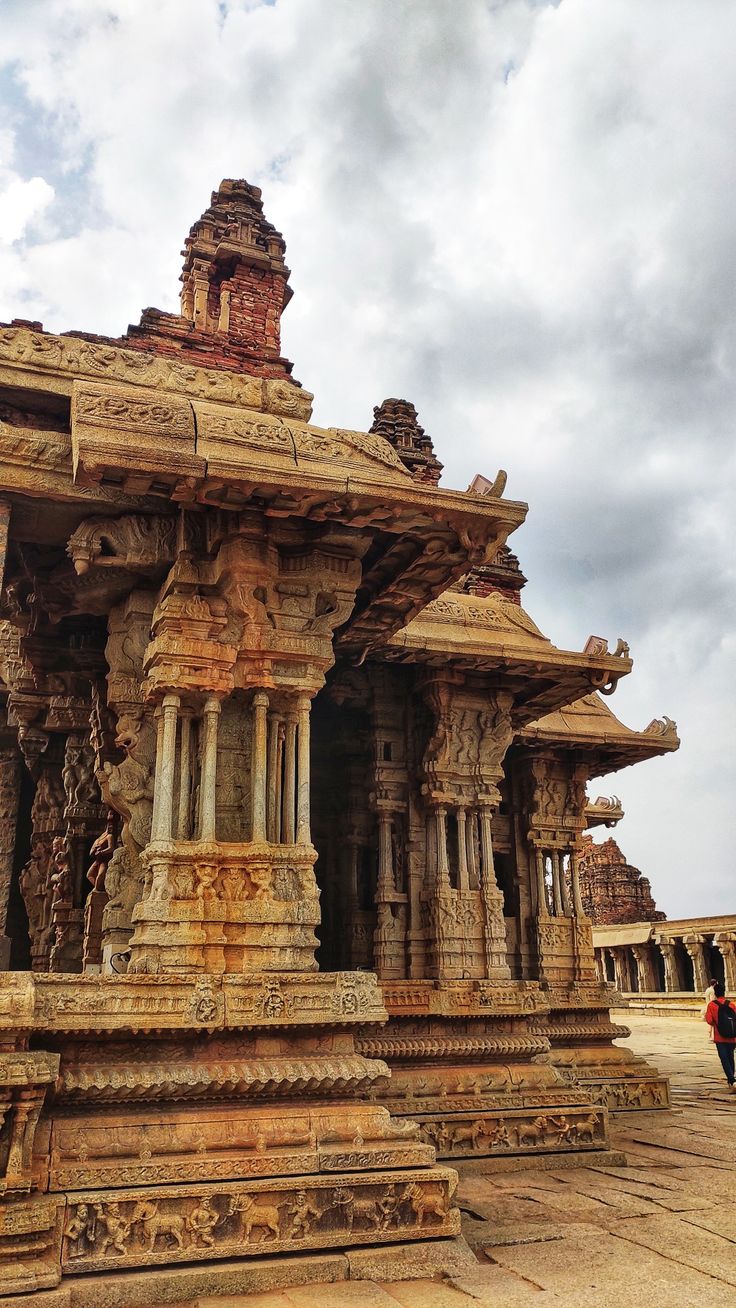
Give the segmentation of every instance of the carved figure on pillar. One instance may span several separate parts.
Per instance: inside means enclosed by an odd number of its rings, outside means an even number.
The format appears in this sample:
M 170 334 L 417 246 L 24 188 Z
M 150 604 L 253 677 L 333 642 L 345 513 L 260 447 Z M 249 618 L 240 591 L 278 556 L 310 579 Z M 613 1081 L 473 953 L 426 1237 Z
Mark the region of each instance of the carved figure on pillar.
M 84 921 L 83 970 L 98 968 L 102 962 L 102 923 L 104 910 L 108 902 L 108 896 L 105 885 L 108 868 L 117 844 L 116 816 L 113 810 L 109 810 L 104 831 L 93 843 L 90 850 L 91 863 L 85 875 L 90 887 L 85 904 Z
M 56 869 L 54 865 L 54 841 L 61 837 L 64 827 L 64 797 L 60 765 L 51 757 L 44 760 L 38 777 L 31 813 L 31 855 L 20 875 L 20 886 L 28 917 L 32 964 L 33 971 L 48 971 L 51 949 L 54 939 L 54 926 L 52 918 L 52 902 L 53 888 L 51 879 Z

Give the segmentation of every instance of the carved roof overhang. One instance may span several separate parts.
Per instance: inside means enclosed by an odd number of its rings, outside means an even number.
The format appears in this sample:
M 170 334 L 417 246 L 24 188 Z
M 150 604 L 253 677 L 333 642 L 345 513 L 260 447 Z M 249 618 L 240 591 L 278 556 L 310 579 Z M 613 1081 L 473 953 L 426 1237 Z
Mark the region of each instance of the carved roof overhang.
M 126 348 L 117 340 L 76 333 L 68 335 L 55 335 L 21 325 L 0 325 L 0 385 L 43 392 L 70 399 L 75 380 L 84 380 L 146 388 L 165 394 L 250 408 L 306 420 L 311 416 L 313 396 L 289 378 L 258 378 L 223 366 L 209 368 L 189 363 L 185 355 L 168 356 L 150 351 Z
M 633 731 L 620 722 L 597 694 L 590 694 L 528 725 L 520 732 L 519 739 L 524 744 L 562 747 L 590 757 L 590 775 L 604 775 L 644 760 L 677 750 L 680 744 L 675 723 L 670 718 L 654 719 L 642 732 Z
M 601 826 L 609 828 L 618 824 L 624 818 L 624 811 L 620 799 L 616 796 L 609 797 L 599 797 L 587 803 L 584 814 L 586 822 L 586 828 L 591 829 Z
M 380 660 L 447 668 L 466 673 L 487 673 L 514 694 L 513 720 L 517 728 L 538 718 L 541 713 L 553 711 L 590 691 L 591 687 L 611 687 L 633 667 L 630 659 L 607 654 L 595 655 L 558 649 L 546 638 L 522 607 L 497 593 L 482 597 L 452 591 L 427 604 L 420 614 L 374 653 Z
M 372 535 L 354 612 L 335 640 L 350 657 L 359 659 L 386 639 L 473 566 L 490 560 L 526 515 L 526 504 L 421 485 L 410 476 L 392 446 L 379 435 L 308 425 L 311 397 L 288 381 L 246 377 L 78 337 L 55 337 L 23 327 L 0 328 L 0 386 L 31 397 L 34 413 L 49 404 L 60 406 L 54 431 L 0 423 L 0 478 L 10 492 L 22 495 L 20 513 L 36 498 L 109 512 L 111 506 L 155 512 L 172 502 L 236 510 L 253 507 L 271 517 L 321 523 L 336 522 Z

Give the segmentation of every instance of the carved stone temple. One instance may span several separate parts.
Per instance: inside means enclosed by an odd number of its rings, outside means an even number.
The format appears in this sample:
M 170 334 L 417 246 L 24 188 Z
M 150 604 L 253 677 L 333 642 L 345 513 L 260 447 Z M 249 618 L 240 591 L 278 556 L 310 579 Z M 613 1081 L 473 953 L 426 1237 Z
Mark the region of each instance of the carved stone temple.
M 592 637 L 583 653 L 555 648 L 520 605 L 524 577 L 506 539 L 525 521 L 526 505 L 503 498 L 504 474 L 460 492 L 438 486 L 441 466 L 410 402 L 394 398 L 377 405 L 366 433 L 310 425 L 311 399 L 280 354 L 280 318 L 290 296 L 283 238 L 265 219 L 259 190 L 242 181 L 224 181 L 185 241 L 180 315 L 149 309 L 121 339 L 44 332 L 38 323 L 16 321 L 0 328 L 0 687 L 0 894 L 5 970 L 0 973 L 0 1304 L 98 1305 L 106 1278 L 137 1269 L 135 1304 L 159 1302 L 219 1260 L 231 1283 L 275 1254 L 317 1258 L 348 1249 L 357 1276 L 361 1245 L 424 1257 L 459 1230 L 454 1159 L 607 1150 L 607 1107 L 667 1106 L 667 1081 L 612 1041 L 623 1032 L 609 1020 L 612 989 L 598 978 L 577 868 L 587 826 L 603 819 L 586 797 L 587 780 L 677 748 L 675 725 L 665 718 L 636 733 L 620 724 L 603 699 L 632 668 L 627 646 Z

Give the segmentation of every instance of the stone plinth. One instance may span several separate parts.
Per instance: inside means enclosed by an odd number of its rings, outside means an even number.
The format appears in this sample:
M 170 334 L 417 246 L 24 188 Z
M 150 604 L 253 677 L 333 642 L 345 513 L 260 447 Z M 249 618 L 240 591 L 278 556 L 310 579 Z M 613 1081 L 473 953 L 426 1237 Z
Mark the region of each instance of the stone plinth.
M 367 974 L 252 973 L 245 976 L 84 976 L 6 974 L 0 981 L 0 1027 L 18 1052 L 8 1056 L 7 1078 L 17 1081 L 15 1117 L 23 1126 L 17 1163 L 12 1148 L 5 1166 L 6 1186 L 31 1190 L 27 1205 L 11 1209 L 24 1229 L 38 1230 L 39 1262 L 28 1273 L 37 1288 L 53 1285 L 66 1275 L 250 1257 L 409 1241 L 456 1234 L 459 1218 L 452 1203 L 456 1174 L 434 1164 L 434 1150 L 420 1139 L 418 1125 L 392 1120 L 385 1108 L 369 1100 L 371 1088 L 389 1074 L 385 1064 L 356 1052 L 353 1031 L 385 1016 L 375 978 Z M 0 1248 L 0 1292 L 25 1289 L 10 1242 L 4 1262 Z M 58 1076 L 39 1117 L 43 1094 L 57 1066 Z M 30 1056 L 21 1049 L 30 1039 L 45 1049 Z

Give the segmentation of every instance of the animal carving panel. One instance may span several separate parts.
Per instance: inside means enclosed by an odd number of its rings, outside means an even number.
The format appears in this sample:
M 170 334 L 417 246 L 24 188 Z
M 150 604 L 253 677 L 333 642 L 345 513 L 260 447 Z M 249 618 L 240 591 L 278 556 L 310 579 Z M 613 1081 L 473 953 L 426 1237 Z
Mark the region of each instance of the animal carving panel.
M 351 553 L 294 545 L 288 551 L 264 537 L 256 541 L 241 535 L 228 540 L 221 546 L 211 571 L 233 614 L 243 620 L 243 645 L 251 648 L 257 630 L 264 648 L 278 647 L 280 636 L 296 635 L 331 638 L 334 630 L 345 622 L 353 608 L 355 593 L 361 575 L 360 562 Z
M 348 1182 L 321 1176 L 306 1187 L 287 1181 L 267 1182 L 257 1189 L 234 1185 L 197 1191 L 185 1186 L 163 1191 L 93 1192 L 69 1207 L 63 1233 L 62 1264 L 70 1273 L 162 1263 L 183 1254 L 187 1261 L 260 1254 L 262 1250 L 285 1253 L 295 1249 L 411 1239 L 424 1228 L 436 1235 L 456 1234 L 458 1213 L 453 1207 L 448 1175 L 433 1169 L 422 1175 L 410 1170 L 402 1174 L 376 1174 L 368 1181 L 357 1178 Z
M 176 524 L 173 518 L 129 514 L 116 518 L 91 518 L 82 523 L 70 538 L 67 551 L 79 576 L 83 575 L 93 568 L 123 568 L 133 573 L 144 574 L 161 568 L 174 560 Z

